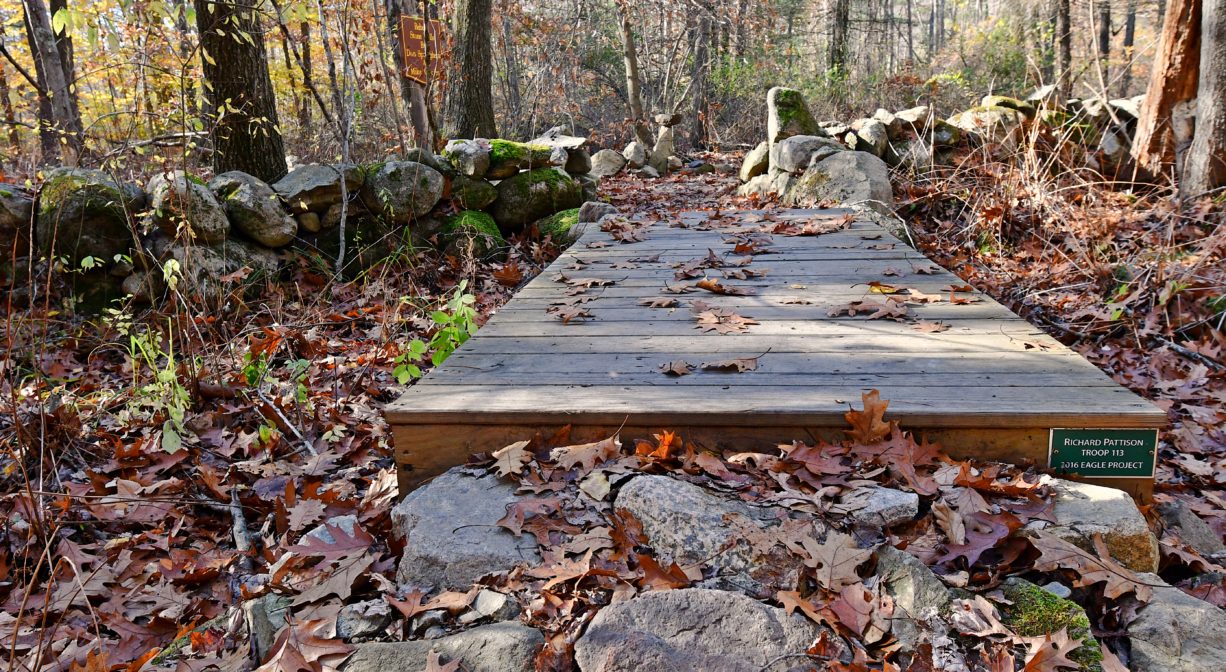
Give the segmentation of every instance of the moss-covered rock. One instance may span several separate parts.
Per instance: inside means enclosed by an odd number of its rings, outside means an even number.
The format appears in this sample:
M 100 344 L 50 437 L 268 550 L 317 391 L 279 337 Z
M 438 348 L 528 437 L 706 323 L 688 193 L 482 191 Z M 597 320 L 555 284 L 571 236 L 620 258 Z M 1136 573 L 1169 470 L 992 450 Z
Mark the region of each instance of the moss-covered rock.
M 426 215 L 440 200 L 445 186 L 442 174 L 426 165 L 409 161 L 388 161 L 368 175 L 360 192 L 361 200 L 370 211 L 397 225 L 407 225 L 415 219 Z
M 454 254 L 463 254 L 485 259 L 500 255 L 505 249 L 507 244 L 497 225 L 491 216 L 484 212 L 468 210 L 451 216 L 444 220 L 441 233 L 447 245 L 447 249 Z
M 985 141 L 1000 143 L 1008 145 L 1016 141 L 1024 118 L 1023 114 L 1011 108 L 995 106 L 991 107 L 977 106 L 950 117 L 948 123 Z
M 207 187 L 199 178 L 178 170 L 168 173 L 159 173 L 150 180 L 146 188 L 149 195 L 149 221 L 172 238 L 186 233 L 196 242 L 209 244 L 223 242 L 230 231 L 230 223 L 225 210 Z
M 501 182 L 497 187 L 498 197 L 492 208 L 492 216 L 503 231 L 518 231 L 529 224 L 559 211 L 579 207 L 583 200 L 583 190 L 581 184 L 563 171 L 551 168 L 541 168 L 518 174 Z
M 535 225 L 539 234 L 542 238 L 549 236 L 554 242 L 565 244 L 573 240 L 575 233 L 574 229 L 579 222 L 579 208 L 573 208 L 556 213 L 539 221 Z
M 463 175 L 456 175 L 453 179 L 451 185 L 451 197 L 463 210 L 484 210 L 496 200 L 498 194 L 497 189 L 489 182 L 483 179 L 470 177 Z
M 496 180 L 505 179 L 514 175 L 522 169 L 531 169 L 549 165 L 552 148 L 546 145 L 516 142 L 502 139 L 490 139 L 489 169 L 486 173 L 487 179 Z
M 296 168 L 271 186 L 282 196 L 294 213 L 310 212 L 323 212 L 341 199 L 341 178 L 343 173 L 345 184 L 345 191 L 348 196 L 355 193 L 363 186 L 369 167 L 347 164 L 343 165 L 305 165 Z
M 469 177 L 480 178 L 486 174 L 491 162 L 491 148 L 488 141 L 483 140 L 453 139 L 446 144 L 443 154 L 458 173 Z
M 38 197 L 35 227 L 36 242 L 42 254 L 65 257 L 74 268 L 87 256 L 109 264 L 117 254 L 126 254 L 133 246 L 134 234 L 127 214 L 143 208 L 145 201 L 144 193 L 133 185 L 118 182 L 100 170 L 72 168 L 57 168 L 47 173 Z
M 779 140 L 796 135 L 818 135 L 819 126 L 809 110 L 802 94 L 798 90 L 781 87 L 774 87 L 768 91 L 767 97 L 768 113 L 768 142 L 772 145 Z
M 1081 639 L 1083 644 L 1069 655 L 1070 659 L 1080 664 L 1082 670 L 1101 672 L 1102 653 L 1099 644 L 1091 633 L 1089 620 L 1083 608 L 1074 602 L 1060 597 L 1028 581 L 1012 577 L 1002 584 L 1002 591 L 1009 604 L 1001 604 L 1002 622 L 1019 635 L 1026 637 L 1041 637 L 1065 629 L 1070 639 Z
M 177 263 L 177 272 L 171 274 L 178 291 L 185 295 L 202 301 L 210 307 L 223 307 L 235 296 L 253 295 L 253 290 L 277 275 L 281 260 L 279 254 L 255 244 L 231 238 L 216 244 L 201 244 L 175 239 L 159 231 L 154 233 L 147 242 L 146 248 L 153 258 L 155 265 L 150 271 L 164 275 L 167 262 L 172 260 Z
M 223 207 L 232 226 L 253 240 L 267 247 L 275 248 L 285 246 L 294 239 L 298 229 L 297 222 L 288 212 L 281 198 L 269 185 L 255 177 L 240 171 L 230 171 L 216 176 L 209 183 L 209 187 Z

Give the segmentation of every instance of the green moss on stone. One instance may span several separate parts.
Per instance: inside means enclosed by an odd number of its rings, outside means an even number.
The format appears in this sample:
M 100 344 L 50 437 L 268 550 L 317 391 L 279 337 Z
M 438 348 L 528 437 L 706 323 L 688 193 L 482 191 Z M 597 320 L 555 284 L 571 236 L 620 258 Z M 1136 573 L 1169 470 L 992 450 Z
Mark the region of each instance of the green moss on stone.
M 542 238 L 548 235 L 554 242 L 568 242 L 572 236 L 572 229 L 578 224 L 579 208 L 574 208 L 561 211 L 541 220 L 536 223 L 537 230 Z
M 499 139 L 491 139 L 490 144 L 490 164 L 519 163 L 534 159 L 547 158 L 551 151 L 550 147 L 544 145 L 525 143 Z
M 1041 637 L 1065 629 L 1070 638 L 1083 640 L 1083 644 L 1069 655 L 1070 659 L 1080 664 L 1083 671 L 1101 672 L 1102 653 L 1098 642 L 1091 634 L 1090 623 L 1085 611 L 1074 602 L 1059 597 L 1041 587 L 1027 581 L 1014 579 L 1001 585 L 1006 599 L 1012 604 L 1002 605 L 1003 622 L 1019 635 L 1026 637 Z
M 458 251 L 471 250 L 473 255 L 484 258 L 489 257 L 506 247 L 506 242 L 493 218 L 489 214 L 478 211 L 466 210 L 445 219 L 441 230 L 451 249 Z
M 984 107 L 997 107 L 1011 109 L 1020 112 L 1029 118 L 1033 117 L 1035 113 L 1035 108 L 1032 104 L 1013 97 L 1003 96 L 987 96 L 982 99 L 981 104 Z

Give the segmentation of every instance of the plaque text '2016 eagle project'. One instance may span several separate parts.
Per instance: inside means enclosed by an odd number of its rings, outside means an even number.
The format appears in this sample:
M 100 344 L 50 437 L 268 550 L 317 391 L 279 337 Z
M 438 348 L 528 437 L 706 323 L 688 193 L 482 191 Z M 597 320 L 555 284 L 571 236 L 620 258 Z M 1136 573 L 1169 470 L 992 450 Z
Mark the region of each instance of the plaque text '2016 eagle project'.
M 1157 429 L 1051 429 L 1049 464 L 1053 470 L 1076 474 L 1083 476 L 1106 478 L 1153 477 L 1157 444 Z

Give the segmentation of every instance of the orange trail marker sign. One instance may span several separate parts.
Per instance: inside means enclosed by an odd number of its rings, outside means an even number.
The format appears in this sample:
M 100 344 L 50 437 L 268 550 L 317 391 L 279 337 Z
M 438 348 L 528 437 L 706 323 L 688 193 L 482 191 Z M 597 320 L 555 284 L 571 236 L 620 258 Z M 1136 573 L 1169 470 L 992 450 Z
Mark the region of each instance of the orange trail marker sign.
M 440 21 L 433 19 L 428 20 L 417 16 L 402 16 L 400 27 L 401 44 L 406 77 L 425 85 L 430 77 L 437 78 L 442 70 L 443 27 Z

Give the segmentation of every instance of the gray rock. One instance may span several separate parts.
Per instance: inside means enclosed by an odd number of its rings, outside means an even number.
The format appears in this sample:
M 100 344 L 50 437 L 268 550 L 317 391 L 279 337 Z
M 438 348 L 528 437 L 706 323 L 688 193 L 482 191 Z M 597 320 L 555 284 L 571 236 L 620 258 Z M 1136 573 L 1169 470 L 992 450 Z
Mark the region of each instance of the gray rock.
M 784 203 L 790 206 L 811 207 L 823 202 L 831 202 L 843 204 L 862 204 L 879 211 L 888 212 L 894 205 L 887 164 L 872 154 L 856 151 L 845 151 L 836 153 L 811 165 L 805 173 L 784 195 Z
M 1128 157 L 1131 143 L 1127 135 L 1116 129 L 1107 129 L 1101 135 L 1098 148 L 1107 164 L 1116 165 Z
M 196 178 L 179 171 L 156 174 L 149 182 L 146 189 L 150 200 L 150 221 L 170 237 L 178 236 L 180 231 L 185 228 L 190 231 L 193 240 L 200 243 L 216 243 L 224 241 L 231 227 L 226 212 L 206 186 Z
M 933 165 L 935 157 L 932 149 L 924 139 L 891 141 L 887 147 L 886 151 L 882 158 L 891 166 L 919 172 L 925 171 Z
M 656 142 L 651 152 L 649 164 L 662 174 L 667 173 L 672 167 L 672 161 L 675 148 L 674 132 L 672 127 L 665 126 L 658 130 Z
M 581 186 L 582 200 L 584 202 L 597 200 L 599 189 L 600 178 L 590 174 L 582 174 L 574 177 Z
M 715 572 L 707 581 L 708 586 L 738 590 L 760 597 L 772 593 L 764 589 L 763 582 L 795 585 L 801 566 L 786 555 L 765 557 L 758 554 L 740 530 L 747 529 L 766 529 L 780 522 L 765 510 L 754 508 L 739 500 L 723 497 L 699 486 L 664 476 L 646 475 L 636 477 L 621 487 L 615 502 L 615 508 L 629 510 L 641 523 L 648 540 L 665 566 L 673 562 L 683 567 L 709 567 Z M 820 537 L 826 529 L 822 526 L 816 533 Z
M 772 145 L 785 138 L 797 135 L 817 135 L 819 127 L 809 110 L 802 94 L 797 90 L 781 87 L 774 87 L 767 92 L 767 108 L 768 142 Z
M 232 226 L 255 241 L 267 247 L 275 248 L 284 246 L 291 242 L 297 233 L 298 223 L 287 211 L 280 196 L 269 185 L 255 177 L 240 171 L 231 171 L 215 176 L 208 184 L 209 188 L 223 207 Z
M 738 196 L 766 196 L 786 194 L 798 180 L 796 176 L 786 171 L 779 171 L 757 176 L 738 189 Z
M 919 497 L 916 493 L 876 486 L 856 488 L 842 497 L 841 504 L 846 507 L 854 507 L 849 514 L 851 521 L 856 524 L 880 528 L 884 528 L 911 520 L 918 514 Z
M 922 105 L 895 112 L 893 115 L 896 121 L 902 122 L 911 126 L 914 131 L 919 132 L 928 126 L 932 118 L 931 109 L 927 106 Z
M 1159 559 L 1158 544 L 1145 519 L 1129 495 L 1121 490 L 1049 477 L 1045 477 L 1044 482 L 1052 486 L 1055 495 L 1053 512 L 1056 522 L 1053 527 L 1042 521 L 1033 521 L 1026 526 L 1031 529 L 1045 529 L 1059 537 L 1093 553 L 1093 535 L 1101 534 L 1109 552 L 1121 565 L 1138 572 L 1155 572 Z
M 755 177 L 766 173 L 770 162 L 770 145 L 766 141 L 758 144 L 755 148 L 746 153 L 739 172 L 739 177 L 742 183 L 748 182 Z
M 484 176 L 490 167 L 490 147 L 488 141 L 463 139 L 455 139 L 449 141 L 444 149 L 443 154 L 454 168 L 458 174 L 470 177 L 480 178 Z
M 881 157 L 884 153 L 889 141 L 887 128 L 881 121 L 874 119 L 862 119 L 852 123 L 852 130 L 846 137 L 848 146 L 858 151 L 863 151 L 871 153 L 876 156 Z
M 796 135 L 779 141 L 769 148 L 769 164 L 771 169 L 793 173 L 799 173 L 807 169 L 811 162 L 815 160 L 820 160 L 836 152 L 845 151 L 845 147 L 833 139 L 809 135 Z
M 566 149 L 568 157 L 565 163 L 564 168 L 566 172 L 572 175 L 583 175 L 589 173 L 592 169 L 592 159 L 590 154 L 586 148 Z
M 346 641 L 355 641 L 382 635 L 395 618 L 392 608 L 386 600 L 380 598 L 346 605 L 339 612 L 336 623 L 336 633 L 338 637 Z
M 232 238 L 213 245 L 186 244 L 159 237 L 149 245 L 151 251 L 161 264 L 170 259 L 176 260 L 180 266 L 179 290 L 190 296 L 197 295 L 212 306 L 220 306 L 235 290 L 244 286 L 251 287 L 274 276 L 280 267 L 280 258 L 277 253 L 254 244 Z M 241 273 L 245 275 L 242 279 L 230 281 L 223 278 Z
M 608 177 L 616 174 L 622 170 L 628 162 L 620 153 L 606 148 L 597 152 L 593 155 L 591 160 L 592 166 L 589 174 L 599 178 Z
M 1026 118 L 1034 118 L 1036 112 L 1036 108 L 1032 103 L 1008 96 L 994 95 L 987 95 L 982 98 L 980 102 L 980 107 L 987 108 L 998 107 L 1002 107 L 1015 110 L 1022 113 Z
M 424 672 L 429 654 L 433 651 L 439 653 L 441 662 L 461 661 L 466 672 L 531 672 L 535 669 L 534 658 L 544 644 L 544 638 L 538 630 L 514 623 L 496 623 L 429 640 L 370 643 L 357 645 L 354 654 L 339 668 L 345 672 Z
M 1176 535 L 1185 543 L 1203 556 L 1212 556 L 1226 552 L 1226 547 L 1216 532 L 1201 518 L 1180 500 L 1156 504 L 1155 509 L 1160 516 L 1165 527 Z
M 144 192 L 134 185 L 114 180 L 101 170 L 60 167 L 47 172 L 38 194 L 35 222 L 35 240 L 41 253 L 67 258 L 74 267 L 85 257 L 92 257 L 109 264 L 116 254 L 126 254 L 134 244 L 134 236 L 128 215 L 143 208 L 147 200 Z M 56 247 L 51 251 L 53 241 Z
M 1017 141 L 1024 116 L 1022 112 L 1006 107 L 995 106 L 993 107 L 976 107 L 949 117 L 948 123 L 964 132 L 972 134 L 984 141 L 999 143 L 1010 146 Z
M 562 148 L 552 148 L 549 158 L 549 165 L 559 168 L 564 168 L 569 159 L 568 152 Z
M 479 178 L 472 178 L 462 175 L 457 175 L 452 179 L 451 190 L 451 197 L 463 210 L 484 210 L 496 200 L 498 193 L 496 187 L 486 180 Z
M 539 563 L 541 559 L 536 542 L 531 536 L 516 537 L 496 523 L 507 514 L 506 508 L 518 501 L 512 485 L 500 481 L 493 475 L 474 477 L 457 468 L 450 470 L 424 486 L 408 494 L 392 511 L 393 530 L 407 545 L 397 572 L 397 582 L 418 585 L 427 585 L 444 590 L 465 590 L 484 575 L 510 569 L 518 565 Z
M 360 528 L 357 516 L 352 514 L 330 517 L 306 533 L 303 538 L 310 537 L 332 546 L 336 541 L 329 527 L 340 529 L 344 534 L 352 536 Z
M 638 176 L 645 178 L 649 178 L 653 179 L 661 177 L 661 172 L 655 167 L 649 164 L 638 169 L 637 172 Z
M 1135 672 L 1204 672 L 1221 669 L 1226 657 L 1226 612 L 1167 584 L 1155 574 L 1142 574 L 1138 577 L 1145 583 L 1161 586 L 1153 589 L 1152 600 L 1139 611 L 1137 618 L 1128 627 L 1132 650 L 1131 669 Z
M 1062 599 L 1069 599 L 1073 593 L 1070 588 L 1056 581 L 1053 581 L 1040 586 L 1046 591 Z
M 503 230 L 519 230 L 531 223 L 560 211 L 579 207 L 583 201 L 583 189 L 581 184 L 563 171 L 551 168 L 540 168 L 518 174 L 499 183 L 497 187 L 498 196 L 491 210 L 492 216 Z
M 490 619 L 496 621 L 508 621 L 518 618 L 520 611 L 518 605 L 507 595 L 493 590 L 481 589 L 478 593 L 467 611 L 458 618 L 459 622 L 465 624 L 474 622 L 484 619 Z
M 1112 99 L 1108 101 L 1108 104 L 1122 122 L 1129 123 L 1137 121 L 1140 117 L 1140 109 L 1144 99 L 1144 95 L 1139 95 L 1132 98 L 1120 99 Z
M 654 115 L 654 120 L 657 125 L 665 127 L 672 127 L 678 125 L 684 119 L 684 115 L 677 113 L 668 114 L 666 113 L 662 113 Z
M 574 136 L 568 135 L 562 126 L 555 126 L 544 133 L 540 136 L 530 141 L 530 144 L 547 146 L 553 148 L 561 148 L 569 151 L 585 147 L 587 143 L 587 138 L 579 136 Z
M 605 607 L 593 618 L 585 634 L 575 643 L 575 659 L 581 672 L 779 672 L 796 668 L 797 659 L 776 659 L 791 654 L 802 654 L 818 635 L 820 628 L 797 613 L 789 617 L 784 610 L 766 605 L 736 593 L 692 588 L 649 593 Z
M 636 140 L 631 142 L 622 153 L 626 165 L 633 169 L 638 169 L 647 165 L 650 159 L 650 152 L 646 145 Z
M 165 285 L 161 271 L 136 271 L 124 278 L 122 285 L 122 291 L 126 294 L 131 296 L 133 300 L 142 303 L 151 303 L 165 291 Z
M 291 601 L 289 597 L 269 593 L 259 598 L 243 602 L 242 610 L 254 660 L 262 661 L 270 653 L 280 631 L 287 623 Z
M 926 565 L 911 554 L 888 545 L 883 545 L 876 550 L 878 560 L 877 574 L 885 591 L 895 600 L 895 610 L 891 630 L 905 648 L 914 648 L 923 638 L 922 623 L 929 621 L 932 615 L 942 615 L 946 613 L 953 598 L 952 594 L 940 580 Z
M 433 168 L 445 176 L 451 178 L 459 174 L 448 158 L 442 155 L 438 154 L 419 148 L 410 148 L 399 159 L 406 161 L 410 161 L 423 164 Z
M 406 225 L 430 212 L 442 196 L 445 184 L 442 174 L 426 165 L 407 161 L 388 161 L 369 174 L 360 192 L 361 200 L 371 212 L 380 215 L 395 225 Z
M 343 172 L 347 194 L 357 193 L 364 183 L 365 173 L 361 167 L 353 165 L 323 165 L 311 164 L 298 167 L 272 185 L 273 189 L 284 198 L 293 213 L 299 213 L 311 211 L 322 212 L 341 200 L 341 177 Z
M 608 203 L 597 201 L 587 201 L 580 206 L 578 217 L 579 223 L 587 223 L 598 222 L 602 217 L 619 213 L 618 209 L 614 206 Z
M 33 209 L 33 197 L 28 191 L 16 185 L 6 184 L 0 184 L 0 240 L 9 240 L 20 232 L 26 230 L 30 223 Z
M 963 140 L 963 134 L 961 129 L 943 120 L 937 119 L 932 119 L 931 128 L 925 131 L 924 137 L 931 140 L 933 147 L 948 147 L 956 145 Z

